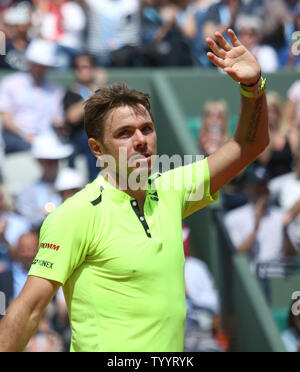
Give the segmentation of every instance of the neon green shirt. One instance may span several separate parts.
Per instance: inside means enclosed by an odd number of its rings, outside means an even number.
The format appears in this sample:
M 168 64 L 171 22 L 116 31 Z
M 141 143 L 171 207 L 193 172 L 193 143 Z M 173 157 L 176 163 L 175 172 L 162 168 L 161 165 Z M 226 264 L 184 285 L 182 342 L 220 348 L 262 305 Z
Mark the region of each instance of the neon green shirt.
M 144 215 L 140 212 L 136 201 L 126 193 L 115 188 L 100 175 L 96 180 L 51 213 L 45 221 L 41 230 L 39 251 L 31 267 L 29 274 L 62 283 L 69 313 L 72 333 L 71 351 L 97 351 L 170 352 L 183 351 L 186 309 L 184 278 L 184 259 L 182 233 L 182 219 L 216 200 L 218 195 L 211 196 L 209 192 L 210 182 L 207 159 L 199 162 L 151 177 L 144 206 Z M 194 201 L 189 200 L 198 192 L 202 200 Z M 183 186 L 183 178 L 188 179 L 189 186 Z M 176 178 L 176 188 L 171 182 Z

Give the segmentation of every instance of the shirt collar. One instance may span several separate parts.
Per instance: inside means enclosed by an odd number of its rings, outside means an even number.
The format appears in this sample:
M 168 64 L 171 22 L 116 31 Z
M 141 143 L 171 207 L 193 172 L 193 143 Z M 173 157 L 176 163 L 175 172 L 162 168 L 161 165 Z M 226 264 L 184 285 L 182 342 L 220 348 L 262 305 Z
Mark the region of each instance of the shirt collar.
M 100 173 L 96 179 L 96 183 L 98 187 L 108 191 L 111 197 L 116 200 L 121 201 L 127 201 L 134 200 L 134 198 L 129 195 L 125 192 L 117 188 L 112 184 L 106 180 L 102 174 Z M 157 197 L 157 192 L 156 195 L 153 195 L 154 190 L 153 192 L 152 186 L 153 182 L 150 181 L 156 179 L 157 175 L 151 175 L 148 179 L 148 181 L 147 196 L 149 193 L 152 198 L 154 196 Z

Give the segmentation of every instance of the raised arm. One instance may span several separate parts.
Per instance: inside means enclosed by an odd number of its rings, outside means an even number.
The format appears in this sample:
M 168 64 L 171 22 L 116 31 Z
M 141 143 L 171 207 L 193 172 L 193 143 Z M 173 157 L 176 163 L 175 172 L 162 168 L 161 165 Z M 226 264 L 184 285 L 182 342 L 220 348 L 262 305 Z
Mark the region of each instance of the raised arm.
M 231 40 L 231 44 L 226 41 L 220 33 L 216 32 L 215 35 L 218 44 L 210 38 L 206 39 L 208 45 L 213 52 L 207 54 L 212 63 L 222 69 L 234 80 L 242 84 L 243 88 L 250 93 L 255 92 L 255 97 L 250 98 L 242 95 L 241 100 L 241 109 L 237 126 L 234 136 L 217 151 L 208 157 L 208 163 L 210 171 L 211 183 L 210 190 L 212 195 L 220 189 L 233 178 L 243 169 L 257 158 L 260 153 L 262 153 L 269 143 L 269 134 L 266 98 L 264 93 L 258 97 L 257 93 L 262 81 L 260 77 L 261 71 L 259 64 L 254 57 L 240 42 L 233 31 L 229 29 L 228 34 Z
M 60 286 L 60 283 L 43 279 L 38 277 L 30 276 L 27 281 L 20 295 L 10 306 L 7 311 L 7 313 L 0 323 L 0 352 L 18 352 L 23 351 L 32 335 L 35 333 L 42 315 L 45 309 Z

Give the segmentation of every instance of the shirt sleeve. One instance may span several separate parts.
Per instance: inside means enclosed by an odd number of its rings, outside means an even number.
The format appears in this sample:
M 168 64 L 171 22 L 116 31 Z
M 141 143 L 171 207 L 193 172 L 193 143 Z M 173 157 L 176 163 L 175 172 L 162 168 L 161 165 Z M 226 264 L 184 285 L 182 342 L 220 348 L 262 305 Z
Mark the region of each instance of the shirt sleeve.
M 85 260 L 89 247 L 89 238 L 92 234 L 90 220 L 92 213 L 87 205 L 80 201 L 70 199 L 50 214 L 46 219 L 41 229 L 39 246 L 39 250 L 33 262 L 28 275 L 41 277 L 47 279 L 59 282 L 63 285 L 73 273 Z
M 170 181 L 170 189 L 173 189 L 176 193 L 180 200 L 179 201 L 181 205 L 183 219 L 214 202 L 218 200 L 219 194 L 218 192 L 213 195 L 210 194 L 210 176 L 207 158 L 206 159 L 198 161 L 188 165 L 176 168 L 163 176 L 164 180 L 164 188 Z M 166 180 L 167 176 L 169 180 Z

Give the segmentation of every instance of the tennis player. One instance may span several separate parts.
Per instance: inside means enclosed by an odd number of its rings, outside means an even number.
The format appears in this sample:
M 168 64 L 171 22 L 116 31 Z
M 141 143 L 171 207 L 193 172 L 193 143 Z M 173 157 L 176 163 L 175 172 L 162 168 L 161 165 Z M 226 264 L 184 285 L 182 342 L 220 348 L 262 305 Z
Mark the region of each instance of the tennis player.
M 215 201 L 218 197 L 218 190 L 250 163 L 263 151 L 269 142 L 265 91 L 265 80 L 261 76 L 260 66 L 252 55 L 240 42 L 232 30 L 227 30 L 231 43 L 227 42 L 220 33 L 215 33 L 216 41 L 207 38 L 207 43 L 212 51 L 208 53 L 209 59 L 239 84 L 242 98 L 240 118 L 234 136 L 220 150 L 203 160 L 159 174 L 150 175 L 152 167 L 152 156 L 156 154 L 156 133 L 150 108 L 148 95 L 128 88 L 125 84 L 116 84 L 109 88 L 102 88 L 85 102 L 85 126 L 91 150 L 98 159 L 114 160 L 116 164 L 104 167 L 104 173 L 48 216 L 41 229 L 39 251 L 31 267 L 28 279 L 21 294 L 10 306 L 0 325 L 0 351 L 22 351 L 35 331 L 44 310 L 61 285 L 64 290 L 72 329 L 71 351 L 115 351 L 172 352 L 183 351 L 186 310 L 184 280 L 184 257 L 182 243 L 182 219 Z M 130 178 L 134 174 L 139 183 L 138 187 L 131 186 Z M 147 174 L 146 182 L 142 176 L 144 170 Z M 124 159 L 127 165 L 122 167 Z

